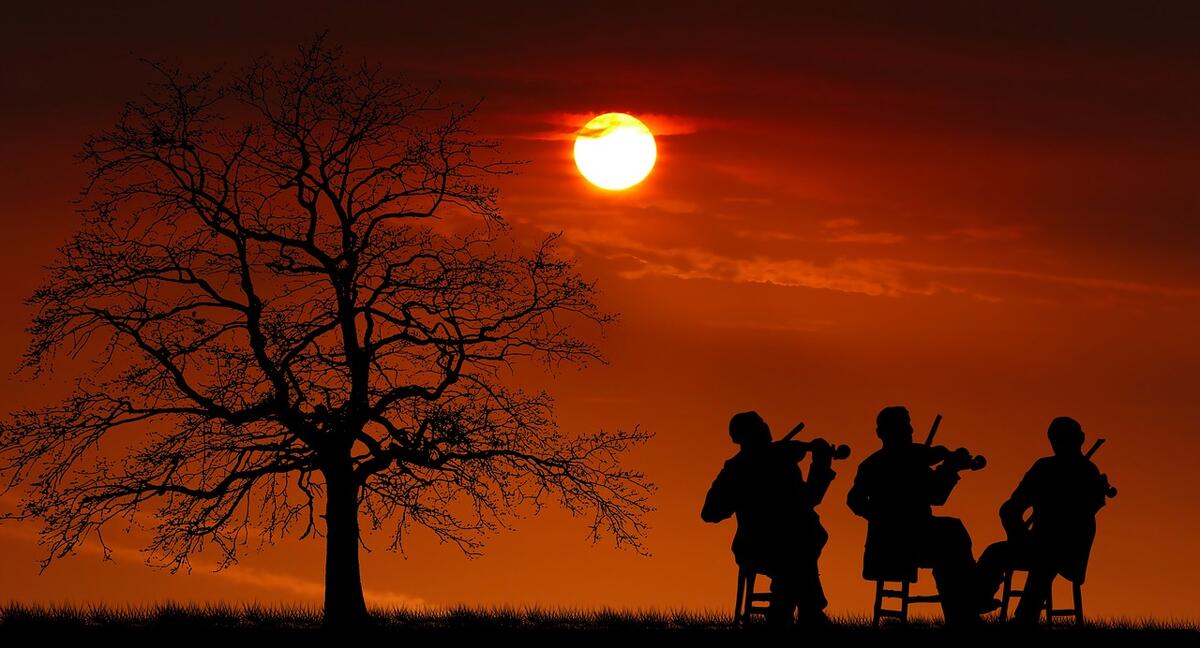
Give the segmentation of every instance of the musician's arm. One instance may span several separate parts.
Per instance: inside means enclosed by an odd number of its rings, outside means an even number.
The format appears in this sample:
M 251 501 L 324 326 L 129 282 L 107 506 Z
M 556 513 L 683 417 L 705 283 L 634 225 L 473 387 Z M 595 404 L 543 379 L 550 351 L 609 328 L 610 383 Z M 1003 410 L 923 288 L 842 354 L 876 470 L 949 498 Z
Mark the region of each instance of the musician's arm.
M 702 520 L 709 523 L 718 523 L 732 516 L 735 511 L 734 493 L 733 489 L 734 473 L 727 464 L 720 472 L 707 493 L 701 513 Z
M 847 497 L 847 505 L 855 515 L 866 519 L 870 519 L 870 513 L 869 476 L 864 469 L 864 465 L 860 464 L 855 476 L 852 486 L 849 491 Z
M 936 506 L 940 506 L 945 504 L 953 489 L 960 479 L 958 471 L 948 467 L 944 462 L 935 469 L 930 470 L 928 495 L 930 504 Z
M 1027 528 L 1025 517 L 1026 512 L 1032 507 L 1036 488 L 1038 466 L 1036 463 L 1024 476 L 1008 500 L 1003 503 L 1000 508 L 1000 517 L 1002 525 L 1010 539 L 1022 536 Z
M 836 476 L 835 472 L 828 461 L 820 461 L 814 460 L 810 468 L 806 483 L 808 487 L 813 506 L 821 503 L 831 483 Z
M 1087 495 L 1088 499 L 1086 503 L 1089 513 L 1094 514 L 1106 505 L 1107 501 L 1107 492 L 1109 485 L 1106 477 L 1100 473 L 1099 469 L 1093 464 L 1089 462 L 1089 475 L 1090 487 L 1087 491 Z

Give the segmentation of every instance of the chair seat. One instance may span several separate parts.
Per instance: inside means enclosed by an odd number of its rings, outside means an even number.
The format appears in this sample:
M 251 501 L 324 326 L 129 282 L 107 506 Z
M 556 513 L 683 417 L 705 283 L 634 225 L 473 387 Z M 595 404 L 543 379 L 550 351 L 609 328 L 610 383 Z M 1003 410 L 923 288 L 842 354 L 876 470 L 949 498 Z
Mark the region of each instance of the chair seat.
M 1023 572 L 1028 573 L 1032 568 L 1032 563 L 1027 559 L 1021 558 L 1014 560 L 1009 570 L 1013 572 Z M 1061 577 L 1073 584 L 1083 585 L 1086 574 L 1080 574 L 1077 578 L 1064 572 L 1060 568 L 1057 572 L 1057 577 Z

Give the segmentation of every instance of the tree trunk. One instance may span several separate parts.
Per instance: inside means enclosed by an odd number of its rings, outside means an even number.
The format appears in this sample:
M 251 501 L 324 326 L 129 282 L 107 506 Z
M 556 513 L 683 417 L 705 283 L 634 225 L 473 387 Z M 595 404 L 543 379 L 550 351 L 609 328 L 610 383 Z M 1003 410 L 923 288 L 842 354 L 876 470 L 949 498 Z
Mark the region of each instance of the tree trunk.
M 346 626 L 360 624 L 368 619 L 362 588 L 359 561 L 359 535 L 357 494 L 358 488 L 349 469 L 342 471 L 325 471 L 327 491 L 326 516 L 327 537 L 325 575 L 324 621 L 327 626 Z

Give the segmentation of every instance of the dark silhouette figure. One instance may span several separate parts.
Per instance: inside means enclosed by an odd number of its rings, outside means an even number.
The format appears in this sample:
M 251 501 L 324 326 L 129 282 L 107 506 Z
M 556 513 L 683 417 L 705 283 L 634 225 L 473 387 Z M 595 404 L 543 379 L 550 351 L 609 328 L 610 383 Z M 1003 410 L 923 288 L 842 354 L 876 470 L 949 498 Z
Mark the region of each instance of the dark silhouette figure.
M 800 623 L 828 622 L 823 611 L 827 604 L 819 578 L 818 559 L 828 537 L 815 510 L 836 474 L 830 465 L 835 453 L 831 445 L 819 438 L 809 443 L 787 440 L 773 442 L 769 428 L 757 412 L 738 413 L 730 420 L 729 431 L 732 441 L 741 447 L 740 452 L 726 462 L 707 493 L 701 516 L 705 522 L 716 523 L 736 515 L 737 529 L 731 548 L 739 567 L 766 574 L 771 580 L 771 602 L 767 617 L 769 624 L 788 624 L 797 610 Z M 812 459 L 808 480 L 804 479 L 798 464 L 811 449 Z
M 970 536 L 958 518 L 933 516 L 931 507 L 944 504 L 960 478 L 959 471 L 971 467 L 972 457 L 964 450 L 951 452 L 942 447 L 913 443 L 913 430 L 908 410 L 900 406 L 884 408 L 878 415 L 876 432 L 884 445 L 860 464 L 847 500 L 850 510 L 869 521 L 864 556 L 863 577 L 868 580 L 915 581 L 918 567 L 932 567 L 947 625 L 957 625 L 979 621 L 971 595 L 975 565 Z
M 1095 515 L 1106 504 L 1106 493 L 1112 491 L 1106 478 L 1082 451 L 1084 433 L 1079 423 L 1068 416 L 1053 419 L 1047 433 L 1054 455 L 1037 460 L 1025 475 L 1010 497 L 1000 508 L 1000 518 L 1009 539 L 989 545 L 980 558 L 978 572 L 982 599 L 991 600 L 1003 580 L 1006 571 L 1016 566 L 1028 569 L 1028 575 L 1015 616 L 1017 623 L 1036 624 L 1049 594 L 1054 579 L 1059 573 L 1075 584 L 1082 584 L 1096 529 Z M 1027 522 L 1025 515 L 1031 508 L 1033 512 Z

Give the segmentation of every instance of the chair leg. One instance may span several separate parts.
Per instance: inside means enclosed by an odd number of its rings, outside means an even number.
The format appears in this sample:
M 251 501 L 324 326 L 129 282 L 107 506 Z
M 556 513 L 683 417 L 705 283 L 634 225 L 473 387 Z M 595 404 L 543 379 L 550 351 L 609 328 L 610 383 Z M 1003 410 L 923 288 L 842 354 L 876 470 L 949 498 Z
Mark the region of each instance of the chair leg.
M 743 618 L 743 622 L 747 622 L 753 609 L 753 595 L 756 590 L 757 578 L 758 574 L 752 570 L 747 576 L 746 583 L 746 593 L 744 601 Z
M 1013 572 L 1010 570 L 1005 572 L 1005 575 L 1002 592 L 1002 605 L 1000 613 L 1000 619 L 1001 623 L 1006 623 L 1008 619 L 1008 613 L 1012 595 L 1012 588 Z
M 1053 618 L 1053 612 L 1054 608 L 1053 603 L 1053 579 L 1047 591 L 1045 603 L 1046 619 L 1046 623 L 1047 627 L 1052 627 L 1054 623 Z
M 737 626 L 741 624 L 743 620 L 743 609 L 746 583 L 745 572 L 739 569 L 738 574 L 737 591 L 734 610 L 733 625 Z
M 1080 583 L 1073 583 L 1074 606 L 1076 625 L 1081 627 L 1084 623 L 1083 607 L 1081 587 Z
M 872 628 L 878 628 L 880 621 L 883 597 L 884 581 L 880 580 L 876 580 L 876 590 L 873 611 Z

